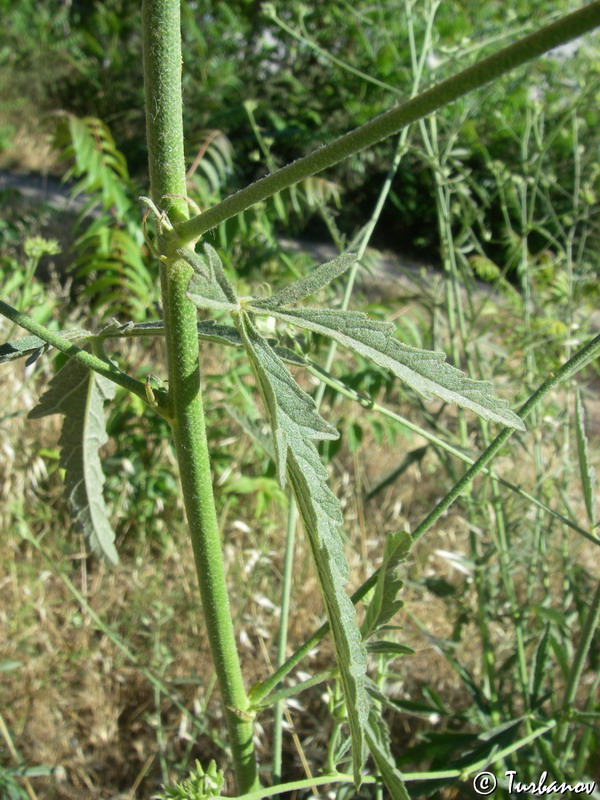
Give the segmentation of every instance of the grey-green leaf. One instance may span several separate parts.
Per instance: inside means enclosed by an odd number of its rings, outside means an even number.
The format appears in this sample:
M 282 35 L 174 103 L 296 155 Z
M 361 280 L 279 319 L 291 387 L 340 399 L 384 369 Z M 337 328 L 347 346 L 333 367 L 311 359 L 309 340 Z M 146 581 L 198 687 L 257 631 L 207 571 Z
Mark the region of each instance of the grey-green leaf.
M 364 732 L 368 716 L 369 702 L 365 687 L 366 653 L 356 619 L 355 609 L 344 587 L 348 579 L 348 570 L 340 531 L 343 520 L 338 500 L 327 487 L 327 473 L 312 440 L 316 438 L 329 438 L 337 434 L 318 414 L 311 399 L 299 388 L 277 356 L 256 330 L 248 316 L 243 312 L 240 316 L 240 331 L 266 407 L 273 435 L 278 470 L 283 470 L 287 464 L 288 474 L 310 543 L 330 622 L 347 709 L 353 748 L 354 775 L 356 783 L 360 784 L 365 747 Z
M 405 786 L 402 775 L 396 766 L 394 757 L 391 751 L 389 733 L 384 719 L 373 710 L 369 716 L 366 732 L 367 744 L 378 771 L 382 777 L 388 791 L 391 800 L 411 800 Z
M 74 511 L 77 525 L 84 535 L 91 550 L 113 563 L 118 563 L 118 556 L 114 544 L 115 539 L 102 493 L 104 478 L 98 450 L 107 440 L 103 407 L 105 401 L 114 398 L 116 385 L 70 359 L 51 381 L 48 391 L 42 396 L 39 403 L 29 414 L 30 419 L 59 413 L 65 416 L 59 443 L 61 447 L 61 466 L 65 468 L 66 491 Z
M 266 406 L 272 430 L 277 472 L 281 486 L 285 486 L 287 452 L 289 447 L 294 445 L 290 442 L 290 433 L 294 439 L 337 439 L 339 435 L 318 413 L 311 397 L 300 388 L 269 343 L 261 336 L 252 323 L 248 315 L 242 312 L 239 331 L 259 384 L 260 391 Z
M 590 526 L 594 527 L 596 514 L 595 485 L 595 471 L 589 459 L 588 442 L 585 427 L 585 409 L 582 400 L 579 388 L 576 394 L 575 416 L 577 445 L 580 473 L 584 499 L 587 514 Z
M 415 653 L 414 649 L 406 645 L 397 642 L 386 640 L 373 640 L 366 643 L 367 652 L 378 655 L 384 655 L 396 657 L 406 655 L 411 655 Z
M 385 544 L 383 560 L 379 570 L 376 583 L 371 601 L 367 609 L 361 629 L 364 639 L 368 638 L 393 617 L 404 603 L 396 598 L 404 582 L 398 577 L 398 565 L 405 560 L 412 545 L 412 538 L 406 531 L 398 531 L 387 536 Z
M 238 305 L 234 290 L 225 275 L 220 258 L 214 249 L 210 245 L 204 244 L 205 257 L 195 253 L 188 253 L 186 259 L 195 269 L 187 290 L 188 297 L 199 309 L 221 309 L 233 311 L 237 310 Z
M 308 274 L 290 284 L 269 297 L 253 301 L 252 305 L 264 309 L 293 304 L 315 293 L 348 270 L 356 260 L 356 254 L 348 253 L 339 256 L 331 261 L 319 266 Z
M 360 776 L 364 759 L 364 731 L 369 709 L 369 702 L 364 683 L 367 665 L 366 654 L 356 619 L 355 609 L 344 588 L 348 578 L 348 569 L 340 533 L 340 529 L 343 522 L 338 500 L 328 488 L 326 471 L 312 442 L 295 438 L 288 456 L 288 472 L 296 500 L 309 540 L 329 618 L 347 710 L 352 742 L 354 776 L 356 784 L 360 784 Z
M 221 288 L 224 294 L 231 303 L 237 304 L 237 298 L 233 287 L 227 278 L 222 265 L 222 262 L 215 249 L 207 243 L 204 243 L 204 249 L 210 269 L 210 273 L 213 279 Z
M 389 369 L 427 399 L 433 395 L 471 410 L 488 420 L 521 430 L 526 429 L 520 418 L 509 409 L 507 402 L 493 396 L 491 383 L 471 379 L 445 361 L 445 355 L 440 352 L 422 350 L 402 344 L 394 337 L 394 325 L 373 320 L 361 312 L 319 309 L 308 307 L 296 309 L 264 309 L 253 304 L 251 309 L 257 313 L 268 314 L 283 321 L 330 337 L 346 347 Z
M 44 340 L 37 336 L 31 335 L 12 340 L 0 346 L 0 364 L 23 357 L 30 356 L 39 351 L 43 351 L 45 347 L 50 347 Z M 93 334 L 84 330 L 77 329 L 68 331 L 59 332 L 59 335 L 69 341 L 74 341 L 88 338 Z

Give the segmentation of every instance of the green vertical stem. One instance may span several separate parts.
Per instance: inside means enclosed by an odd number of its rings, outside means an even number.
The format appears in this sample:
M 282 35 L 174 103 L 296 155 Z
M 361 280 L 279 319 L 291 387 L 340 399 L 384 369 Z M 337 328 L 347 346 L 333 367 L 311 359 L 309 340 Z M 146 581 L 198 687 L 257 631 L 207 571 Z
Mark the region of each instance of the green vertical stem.
M 179 0 L 143 0 L 142 7 L 143 33 L 143 57 L 146 115 L 147 140 L 149 156 L 149 168 L 152 197 L 157 206 L 161 206 L 164 197 L 164 207 L 173 223 L 188 219 L 186 188 L 182 110 L 180 8 Z M 166 199 L 165 195 L 180 195 Z
M 563 766 L 570 754 L 570 748 L 565 747 L 569 732 L 569 719 L 576 696 L 582 674 L 592 643 L 593 638 L 600 624 L 600 580 L 596 588 L 581 635 L 568 678 L 562 705 L 563 719 L 556 731 L 556 746 L 555 751 L 562 754 L 561 759 Z
M 249 704 L 243 681 L 229 604 L 213 490 L 200 384 L 199 353 L 196 309 L 185 295 L 192 268 L 174 253 L 179 243 L 171 239 L 170 248 L 159 233 L 158 247 L 162 255 L 161 282 L 165 324 L 169 386 L 172 414 L 171 425 L 175 443 L 188 525 L 192 543 L 206 626 L 224 708 L 238 792 L 243 793 L 259 788 L 253 741 L 253 724 L 247 712 Z M 152 199 L 167 212 L 172 223 L 187 219 L 182 117 L 180 0 L 143 0 L 144 69 L 146 93 L 146 110 Z
M 298 518 L 298 510 L 292 494 L 289 501 L 286 534 L 286 539 L 280 608 L 279 636 L 277 654 L 277 668 L 281 667 L 286 661 L 287 639 L 294 558 L 295 535 Z M 281 782 L 282 774 L 283 713 L 284 706 L 282 701 L 278 701 L 274 705 L 272 774 L 273 784 L 277 785 Z

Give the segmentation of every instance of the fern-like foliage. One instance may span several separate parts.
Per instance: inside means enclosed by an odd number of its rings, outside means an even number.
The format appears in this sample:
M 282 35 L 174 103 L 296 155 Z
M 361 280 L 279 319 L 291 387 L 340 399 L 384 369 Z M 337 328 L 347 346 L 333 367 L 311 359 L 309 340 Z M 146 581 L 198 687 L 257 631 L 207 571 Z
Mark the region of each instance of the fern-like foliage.
M 54 123 L 53 144 L 59 150 L 61 159 L 71 164 L 64 175 L 64 180 L 76 180 L 71 193 L 75 197 L 83 193 L 89 196 L 84 211 L 88 211 L 99 205 L 105 210 L 113 210 L 119 220 L 123 220 L 133 206 L 130 180 L 126 161 L 123 155 L 118 149 L 108 126 L 100 120 L 92 117 L 79 118 L 72 114 L 62 112 L 53 115 L 52 119 Z
M 73 509 L 77 524 L 92 551 L 114 563 L 118 563 L 118 556 L 114 544 L 115 535 L 110 524 L 108 512 L 102 494 L 104 477 L 98 451 L 107 440 L 103 407 L 105 401 L 113 398 L 115 394 L 115 384 L 83 367 L 74 360 L 69 360 L 51 381 L 48 390 L 29 414 L 29 418 L 39 418 L 57 413 L 65 415 L 59 444 L 61 448 L 60 464 L 65 470 L 66 491 Z
M 194 148 L 195 154 L 192 162 L 187 171 L 188 188 L 201 209 L 208 207 L 221 199 L 227 184 L 233 173 L 233 146 L 223 132 L 218 130 L 201 131 L 194 141 Z
M 54 117 L 54 146 L 59 149 L 62 160 L 70 164 L 64 179 L 76 179 L 71 194 L 75 196 L 85 193 L 87 199 L 77 224 L 79 232 L 74 245 L 73 271 L 76 277 L 85 283 L 84 293 L 89 299 L 92 309 L 104 319 L 119 313 L 133 320 L 144 320 L 156 297 L 157 277 L 145 255 L 143 231 L 140 224 L 135 187 L 130 178 L 125 158 L 118 148 L 107 125 L 93 117 L 79 118 L 71 114 L 59 114 Z
M 76 277 L 86 283 L 83 293 L 89 300 L 91 309 L 103 319 L 121 315 L 134 321 L 146 319 L 156 297 L 157 276 L 149 269 L 135 226 L 131 229 L 120 227 L 107 217 L 103 216 L 91 224 L 75 241 L 76 255 L 73 266 Z
M 379 569 L 377 581 L 372 598 L 366 612 L 361 631 L 364 638 L 370 637 L 390 620 L 402 606 L 402 601 L 397 598 L 403 584 L 397 574 L 399 565 L 405 560 L 412 545 L 412 540 L 409 534 L 403 531 L 399 531 L 388 536 L 385 544 L 383 561 Z

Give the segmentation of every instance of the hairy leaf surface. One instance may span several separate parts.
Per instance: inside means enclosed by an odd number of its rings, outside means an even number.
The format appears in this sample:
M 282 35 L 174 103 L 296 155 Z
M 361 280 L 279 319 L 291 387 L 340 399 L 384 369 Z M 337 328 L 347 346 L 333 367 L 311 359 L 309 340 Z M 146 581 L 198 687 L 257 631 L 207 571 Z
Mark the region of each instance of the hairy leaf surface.
M 349 576 L 340 531 L 343 520 L 338 500 L 327 486 L 327 473 L 312 439 L 335 438 L 338 434 L 318 414 L 311 398 L 302 391 L 274 352 L 256 330 L 247 314 L 241 313 L 240 318 L 240 331 L 266 407 L 272 431 L 278 472 L 282 475 L 287 463 L 287 471 L 308 536 L 324 597 L 332 632 L 347 708 L 353 747 L 354 776 L 358 785 L 364 757 L 364 731 L 368 716 L 369 704 L 365 688 L 366 654 L 356 619 L 355 609 L 344 588 Z
M 282 488 L 285 484 L 288 448 L 294 447 L 298 440 L 323 439 L 337 439 L 340 434 L 318 414 L 312 398 L 301 389 L 269 344 L 256 329 L 247 314 L 242 312 L 241 316 L 242 323 L 239 330 L 259 384 L 259 388 L 267 409 L 272 431 L 276 457 L 277 474 Z
M 378 573 L 376 585 L 361 628 L 363 637 L 367 638 L 390 620 L 404 603 L 396 598 L 403 584 L 397 573 L 399 564 L 405 560 L 412 545 L 412 540 L 408 532 L 400 531 L 388 535 L 385 544 L 383 560 Z
M 304 328 L 330 337 L 352 350 L 387 368 L 426 398 L 436 396 L 474 411 L 485 419 L 497 422 L 509 427 L 525 430 L 524 425 L 518 416 L 510 410 L 506 401 L 496 398 L 489 383 L 468 378 L 463 373 L 446 362 L 444 353 L 414 348 L 403 344 L 394 337 L 394 325 L 373 320 L 361 312 L 334 310 L 322 310 L 308 307 L 297 309 L 266 309 L 252 303 L 251 310 L 261 314 L 268 314 L 287 323 Z
M 61 448 L 60 465 L 65 468 L 65 481 L 67 494 L 74 510 L 77 524 L 86 539 L 88 545 L 96 554 L 101 555 L 113 563 L 118 563 L 118 556 L 114 544 L 115 539 L 102 493 L 104 479 L 98 450 L 107 441 L 103 406 L 105 401 L 113 398 L 116 390 L 115 384 L 85 368 L 73 360 L 69 360 L 50 382 L 49 389 L 41 398 L 39 403 L 29 414 L 29 418 L 38 418 L 59 413 L 65 416 L 59 441 Z
M 356 260 L 356 254 L 351 253 L 342 255 L 322 265 L 313 270 L 307 275 L 295 281 L 267 298 L 253 301 L 253 305 L 264 308 L 274 308 L 295 303 L 315 293 L 348 270 Z
M 373 710 L 369 716 L 366 732 L 366 737 L 369 749 L 377 768 L 383 779 L 392 800 L 411 800 L 407 791 L 400 770 L 396 767 L 394 757 L 391 751 L 389 732 L 386 724 L 382 717 Z
M 188 286 L 187 293 L 189 298 L 198 308 L 205 309 L 209 308 L 235 311 L 238 307 L 237 299 L 234 291 L 224 272 L 220 258 L 214 249 L 210 245 L 204 244 L 205 256 L 192 252 L 186 253 L 185 259 L 194 267 L 194 273 Z
M 32 356 L 42 352 L 47 348 L 52 347 L 38 336 L 30 335 L 7 342 L 0 346 L 0 364 L 28 356 Z M 59 335 L 69 341 L 75 341 L 88 338 L 93 334 L 88 331 L 76 329 L 76 330 L 58 332 Z

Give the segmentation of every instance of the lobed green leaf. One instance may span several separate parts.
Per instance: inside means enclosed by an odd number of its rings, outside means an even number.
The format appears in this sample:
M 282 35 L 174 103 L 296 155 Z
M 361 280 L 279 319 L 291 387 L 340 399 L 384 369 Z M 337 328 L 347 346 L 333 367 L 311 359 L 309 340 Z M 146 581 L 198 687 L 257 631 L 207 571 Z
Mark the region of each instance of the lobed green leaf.
M 295 281 L 267 298 L 253 301 L 253 306 L 265 309 L 274 308 L 295 303 L 315 293 L 348 270 L 356 260 L 356 255 L 352 253 L 343 254 L 313 270 L 307 275 Z
M 401 774 L 395 763 L 394 757 L 391 751 L 389 731 L 383 718 L 373 710 L 369 715 L 366 731 L 366 738 L 369 750 L 377 768 L 382 777 L 388 791 L 391 800 L 411 800 L 407 791 Z
M 118 556 L 114 544 L 115 539 L 102 493 L 104 478 L 98 450 L 107 441 L 103 406 L 105 401 L 113 398 L 116 390 L 114 383 L 87 369 L 74 360 L 69 360 L 50 382 L 49 389 L 41 398 L 38 405 L 29 412 L 29 418 L 39 418 L 54 414 L 61 414 L 65 416 L 59 442 L 61 449 L 60 465 L 65 468 L 66 491 L 75 514 L 76 522 L 91 550 L 113 563 L 118 563 Z
M 368 358 L 391 371 L 427 399 L 433 395 L 471 410 L 488 420 L 498 422 L 505 426 L 525 430 L 524 424 L 518 416 L 510 410 L 506 401 L 497 398 L 493 395 L 491 383 L 471 379 L 445 361 L 445 355 L 440 352 L 422 350 L 402 344 L 395 338 L 393 324 L 374 321 L 361 312 L 334 310 L 324 310 L 308 307 L 298 309 L 264 308 L 254 303 L 249 308 L 256 313 L 270 315 L 284 322 L 331 337 L 344 346 Z
M 220 258 L 214 249 L 210 245 L 204 244 L 205 255 L 203 256 L 194 252 L 182 249 L 177 252 L 195 269 L 187 290 L 187 294 L 192 303 L 201 309 L 221 309 L 233 311 L 238 310 L 238 302 L 234 291 L 224 272 Z
M 243 311 L 240 315 L 241 324 L 239 332 L 258 381 L 260 392 L 265 403 L 272 430 L 277 472 L 281 486 L 285 486 L 287 457 L 289 448 L 293 446 L 298 439 L 306 440 L 315 439 L 337 439 L 340 434 L 318 414 L 313 399 L 299 387 L 274 350 L 255 328 L 247 314 Z
M 395 657 L 406 655 L 412 655 L 415 653 L 414 649 L 406 645 L 401 644 L 397 642 L 384 640 L 373 640 L 366 643 L 367 652 L 377 655 L 383 655 Z
M 248 314 L 242 311 L 239 316 L 239 328 L 269 417 L 276 456 L 277 468 L 281 481 L 286 468 L 309 540 L 329 618 L 348 715 L 353 748 L 354 775 L 356 783 L 360 784 L 365 747 L 364 733 L 369 711 L 369 702 L 365 687 L 367 660 L 353 605 L 344 588 L 349 576 L 340 530 L 343 520 L 338 500 L 327 486 L 327 472 L 312 440 L 337 437 L 337 432 L 320 417 L 311 398 L 300 389 L 273 350 L 254 327 Z
M 383 560 L 379 570 L 376 583 L 371 601 L 367 609 L 361 629 L 364 639 L 368 638 L 393 617 L 404 603 L 396 598 L 403 584 L 397 573 L 399 564 L 405 560 L 412 545 L 412 538 L 406 531 L 401 531 L 387 535 L 385 544 Z
M 15 360 L 24 357 L 36 357 L 50 347 L 46 341 L 35 335 L 31 335 L 9 341 L 0 346 L 0 364 Z M 69 341 L 75 341 L 89 338 L 92 334 L 87 331 L 78 329 L 74 330 L 60 332 L 57 334 Z

